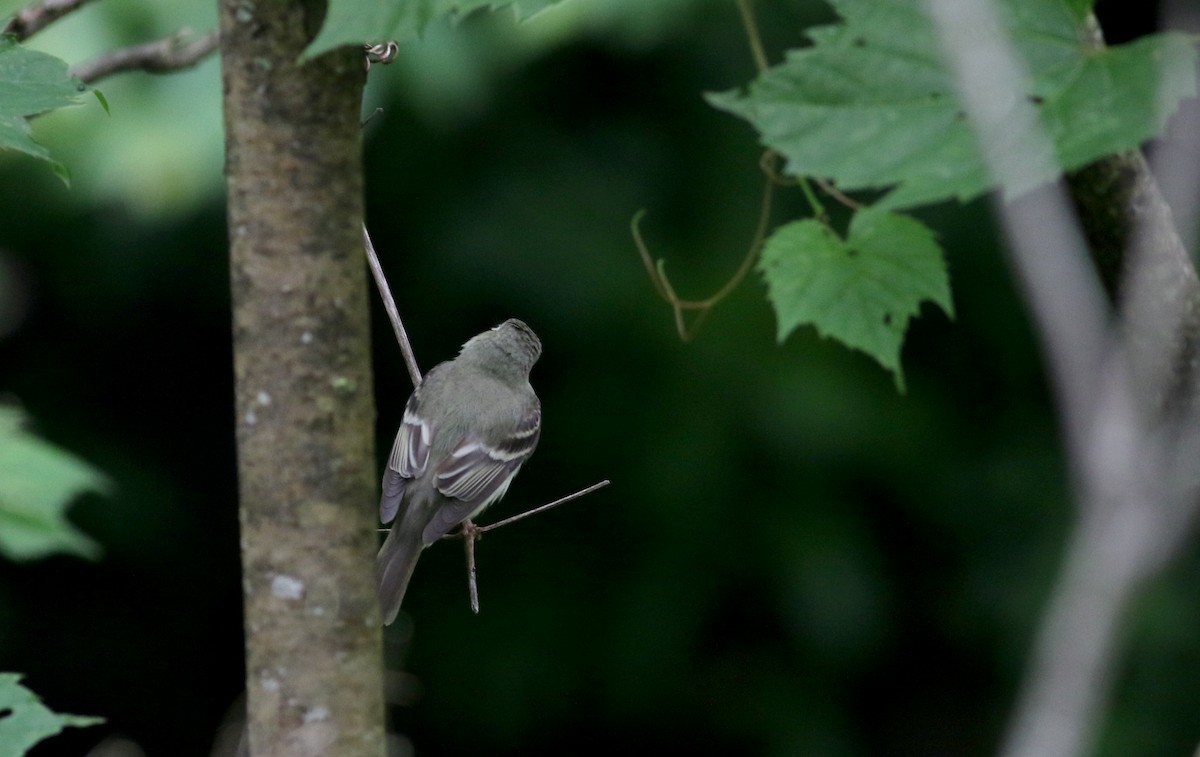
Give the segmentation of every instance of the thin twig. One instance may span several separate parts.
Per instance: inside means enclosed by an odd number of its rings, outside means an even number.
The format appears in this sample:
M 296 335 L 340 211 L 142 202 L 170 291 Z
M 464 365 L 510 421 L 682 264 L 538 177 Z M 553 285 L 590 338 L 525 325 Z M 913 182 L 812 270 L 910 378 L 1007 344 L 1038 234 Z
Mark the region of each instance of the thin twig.
M 480 537 L 481 530 L 469 519 L 462 523 L 462 533 L 464 537 L 465 549 L 468 571 L 468 579 L 470 604 L 473 614 L 479 614 L 479 602 L 477 580 L 477 570 L 475 558 L 475 543 Z
M 610 480 L 603 480 L 586 488 L 543 505 L 483 527 L 478 526 L 470 519 L 463 521 L 459 530 L 443 536 L 442 539 L 453 539 L 462 538 L 465 542 L 469 592 L 472 611 L 478 615 L 479 606 L 475 552 L 475 543 L 485 533 L 524 519 L 593 492 L 609 484 Z
M 91 0 L 44 0 L 32 4 L 19 11 L 15 15 L 0 33 L 14 35 L 18 41 L 24 41 L 58 19 L 76 10 Z
M 114 74 L 126 71 L 139 70 L 151 73 L 167 73 L 189 68 L 196 65 L 215 51 L 219 42 L 219 31 L 215 28 L 189 42 L 183 42 L 189 32 L 185 30 L 156 41 L 109 51 L 88 62 L 74 66 L 70 73 L 85 82 L 90 83 Z
M 456 539 L 463 538 L 469 533 L 476 534 L 475 538 L 482 534 L 524 519 L 589 494 L 610 484 L 610 480 L 603 480 L 583 489 L 553 501 L 486 526 L 478 526 L 469 521 L 464 521 L 464 528 L 442 536 L 441 539 Z
M 469 519 L 462 522 L 460 530 L 441 538 L 464 538 L 465 544 L 471 610 L 478 615 L 479 605 L 475 556 L 475 542 L 485 533 L 581 497 L 609 484 L 607 479 L 584 489 L 528 511 L 484 527 L 477 526 Z M 365 253 L 382 300 L 393 326 L 414 386 L 419 387 L 422 377 L 404 327 L 365 224 L 362 227 Z
M 586 488 L 546 504 L 483 527 L 478 527 L 479 533 L 485 533 L 524 519 L 591 493 L 610 484 L 610 480 L 603 480 Z
M 420 386 L 423 378 L 418 366 L 407 334 L 378 259 L 367 229 L 364 223 L 362 228 L 363 232 L 364 246 L 368 262 L 385 308 L 391 322 L 403 355 L 414 388 Z

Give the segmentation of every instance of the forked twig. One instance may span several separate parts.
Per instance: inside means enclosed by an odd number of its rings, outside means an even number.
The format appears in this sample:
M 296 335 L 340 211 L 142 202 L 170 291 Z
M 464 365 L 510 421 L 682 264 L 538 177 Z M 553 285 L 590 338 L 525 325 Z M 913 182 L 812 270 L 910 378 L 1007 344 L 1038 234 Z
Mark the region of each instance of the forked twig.
M 588 487 L 553 501 L 486 526 L 478 526 L 468 519 L 461 524 L 460 530 L 443 536 L 443 539 L 464 538 L 468 572 L 469 591 L 472 611 L 479 614 L 479 605 L 474 544 L 485 533 L 519 521 L 593 492 L 610 484 L 610 480 L 603 480 Z
M 610 481 L 604 480 L 586 488 L 546 504 L 486 526 L 477 526 L 469 519 L 462 522 L 460 530 L 441 538 L 463 538 L 465 542 L 470 600 L 473 612 L 478 614 L 479 607 L 475 553 L 475 543 L 484 533 L 518 521 L 581 497 L 608 485 Z M 377 287 L 394 330 L 415 388 L 421 384 L 422 378 L 405 329 L 365 224 L 362 225 L 364 250 Z M 390 529 L 379 529 L 384 532 Z

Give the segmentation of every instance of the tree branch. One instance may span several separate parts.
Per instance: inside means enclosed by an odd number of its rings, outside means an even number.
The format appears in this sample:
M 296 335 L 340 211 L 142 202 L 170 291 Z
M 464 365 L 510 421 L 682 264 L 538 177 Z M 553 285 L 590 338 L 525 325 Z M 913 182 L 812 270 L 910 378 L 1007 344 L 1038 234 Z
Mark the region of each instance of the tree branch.
M 1140 150 L 1133 150 L 1100 159 L 1085 168 L 1068 175 L 1068 183 L 1097 268 L 1112 300 L 1120 306 L 1131 353 L 1131 364 L 1146 412 L 1159 417 L 1180 411 L 1187 414 L 1200 372 L 1200 281 L 1166 198 Z M 1181 137 L 1163 140 L 1163 157 L 1158 168 L 1167 168 L 1182 195 L 1174 205 L 1192 218 L 1183 218 L 1183 228 L 1191 228 L 1195 217 L 1194 205 L 1200 194 L 1200 173 L 1197 169 L 1198 150 L 1194 139 L 1188 139 L 1200 124 L 1200 113 L 1194 103 L 1184 103 L 1176 117 Z M 1090 18 L 1086 42 L 1098 50 L 1106 45 L 1095 17 Z
M 24 41 L 58 19 L 78 9 L 91 0 L 44 0 L 32 4 L 21 10 L 13 17 L 0 33 L 15 35 L 18 41 Z
M 72 67 L 71 74 L 85 82 L 90 83 L 119 72 L 134 70 L 140 70 L 152 73 L 166 73 L 189 68 L 197 64 L 216 50 L 219 42 L 218 29 L 214 29 L 189 42 L 184 42 L 190 32 L 182 30 L 168 37 L 156 41 L 109 51 L 88 62 Z
M 1142 161 L 1118 156 L 1135 178 L 1111 182 L 1101 201 L 1085 198 L 1085 212 L 1124 215 L 1136 232 L 1122 234 L 1123 249 L 1103 251 L 1097 263 L 1111 292 L 1121 292 L 1122 330 L 1113 329 L 1114 318 L 1060 185 L 1042 187 L 996 209 L 1009 241 L 1010 260 L 1035 321 L 1056 393 L 1079 510 L 1061 573 L 1039 630 L 1023 686 L 1002 752 L 1006 757 L 1075 757 L 1088 751 L 1106 706 L 1123 613 L 1138 587 L 1178 549 L 1197 508 L 1195 456 L 1200 440 L 1196 427 L 1194 379 L 1172 380 L 1181 345 L 1181 326 L 1193 321 L 1196 304 L 1195 276 L 1169 216 Z M 988 0 L 928 0 L 928 7 L 989 169 L 1002 186 L 1029 186 L 1028 176 L 1054 174 L 1053 149 L 1022 89 L 1023 71 Z M 1115 213 L 1103 203 L 1150 202 L 1152 209 L 1125 207 Z M 1164 402 L 1171 386 L 1185 386 L 1183 402 Z M 1100 229 L 1109 219 L 1091 218 L 1087 225 Z

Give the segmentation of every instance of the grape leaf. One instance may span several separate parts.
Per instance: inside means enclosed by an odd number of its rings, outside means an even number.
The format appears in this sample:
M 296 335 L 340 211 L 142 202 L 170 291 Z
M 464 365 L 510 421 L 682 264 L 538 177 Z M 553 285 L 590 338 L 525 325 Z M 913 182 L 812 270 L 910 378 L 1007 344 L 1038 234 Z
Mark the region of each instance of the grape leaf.
M 65 509 L 76 496 L 86 491 L 107 491 L 111 486 L 103 474 L 69 453 L 30 434 L 22 428 L 23 419 L 19 411 L 10 407 L 0 407 L 0 553 L 12 559 L 34 559 L 58 552 L 67 552 L 94 559 L 99 555 L 99 546 L 91 539 L 73 527 L 65 517 Z
M 791 175 L 824 177 L 849 190 L 893 188 L 879 203 L 893 209 L 957 198 L 965 201 L 992 188 L 993 183 L 979 153 L 973 131 L 959 103 L 952 74 L 943 64 L 938 38 L 920 3 L 904 0 L 829 0 L 842 18 L 842 23 L 809 30 L 813 46 L 788 52 L 785 62 L 762 73 L 746 90 L 708 94 L 710 104 L 748 120 L 760 134 L 761 142 L 784 155 Z M 1155 34 L 1115 48 L 1093 49 L 1087 45 L 1082 12 L 1089 5 L 1081 0 L 1004 0 L 995 4 L 1013 43 L 1028 68 L 1027 95 L 1053 141 L 1061 168 L 1076 169 L 1106 154 L 1132 148 L 1159 132 L 1182 98 L 1195 94 L 1195 49 L 1184 34 Z M 1015 193 L 1055 176 L 1026 176 L 1021 186 L 1005 187 Z
M 23 755 L 37 743 L 60 732 L 67 727 L 86 727 L 104 722 L 103 718 L 55 713 L 46 707 L 35 694 L 20 684 L 20 675 L 11 673 L 0 673 L 0 755 Z
M 426 28 L 433 20 L 445 17 L 461 18 L 480 8 L 495 10 L 505 6 L 512 6 L 519 19 L 526 19 L 561 0 L 330 0 L 325 20 L 318 35 L 301 56 L 304 60 L 343 45 L 357 45 L 394 40 L 403 44 L 420 38 Z
M 18 44 L 13 37 L 0 35 L 0 149 L 16 150 L 46 161 L 54 172 L 67 182 L 68 174 L 64 165 L 52 159 L 48 150 L 31 138 L 28 118 L 59 108 L 80 103 L 84 94 L 90 90 L 87 85 L 68 74 L 68 68 L 65 62 L 45 53 L 26 49 Z
M 854 215 L 844 241 L 832 228 L 811 218 L 780 226 L 765 243 L 758 265 L 777 315 L 777 336 L 782 343 L 800 325 L 813 325 L 819 334 L 866 353 L 892 373 L 898 390 L 904 391 L 904 380 L 900 362 L 900 349 L 909 320 L 918 314 L 921 301 L 931 300 L 952 318 L 954 313 L 943 254 L 931 231 L 913 218 L 868 208 Z

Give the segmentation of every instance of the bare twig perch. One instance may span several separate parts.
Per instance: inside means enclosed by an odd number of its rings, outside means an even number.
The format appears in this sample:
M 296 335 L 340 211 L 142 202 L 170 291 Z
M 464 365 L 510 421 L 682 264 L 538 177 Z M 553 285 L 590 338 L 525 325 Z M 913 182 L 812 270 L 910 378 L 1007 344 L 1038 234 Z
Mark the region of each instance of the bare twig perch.
M 474 549 L 474 543 L 481 538 L 482 534 L 516 522 L 576 499 L 609 485 L 610 480 L 604 480 L 576 492 L 553 501 L 486 526 L 477 526 L 471 520 L 464 521 L 460 530 L 442 537 L 444 539 L 464 538 L 468 571 L 469 593 L 473 612 L 478 614 L 479 606 Z
M 460 530 L 443 538 L 463 538 L 465 542 L 470 600 L 473 612 L 478 613 L 479 607 L 475 553 L 475 544 L 484 533 L 524 519 L 593 492 L 610 484 L 607 479 L 546 504 L 486 526 L 477 526 L 469 519 L 463 522 Z M 403 354 L 414 388 L 421 384 L 422 378 L 405 329 L 368 232 L 365 223 L 362 228 L 365 252 L 371 270 Z
M 138 70 L 154 73 L 174 72 L 192 67 L 215 51 L 219 42 L 218 30 L 214 28 L 205 34 L 189 42 L 184 41 L 190 32 L 183 30 L 163 39 L 148 43 L 122 48 L 107 52 L 88 62 L 76 66 L 71 69 L 71 74 L 85 82 L 90 83 L 119 72 Z
M 478 533 L 482 534 L 502 527 L 511 524 L 588 494 L 610 484 L 610 480 L 603 480 L 586 488 L 548 503 L 489 525 L 477 528 Z

